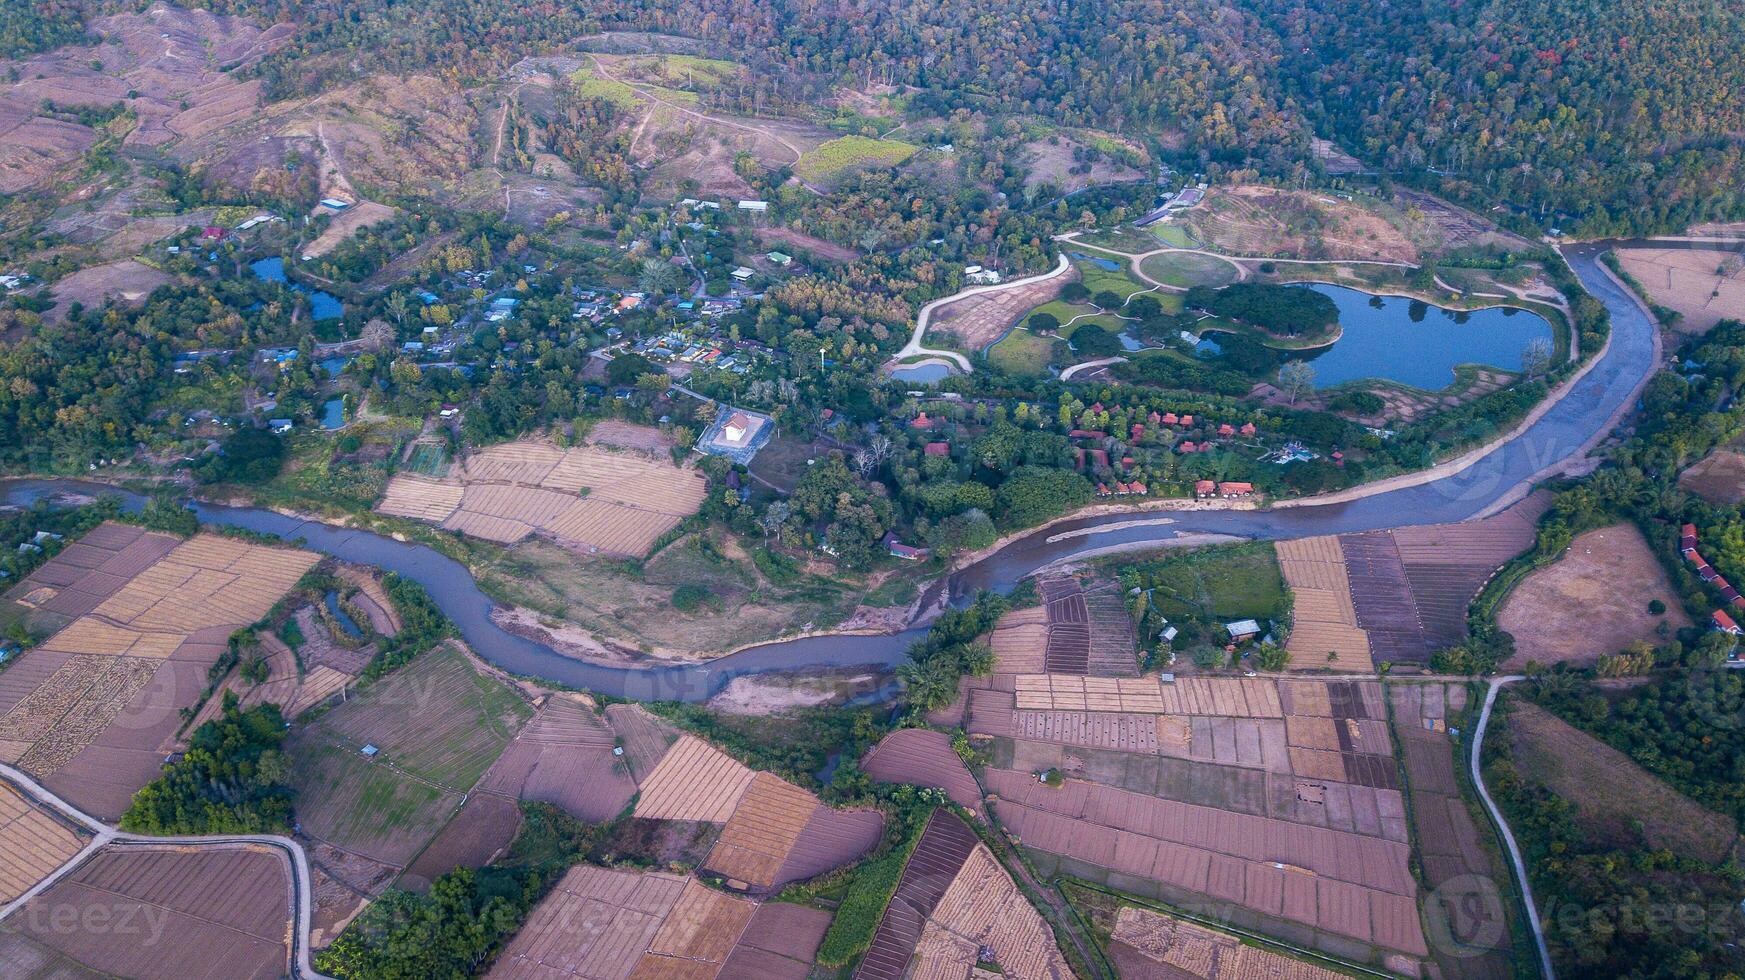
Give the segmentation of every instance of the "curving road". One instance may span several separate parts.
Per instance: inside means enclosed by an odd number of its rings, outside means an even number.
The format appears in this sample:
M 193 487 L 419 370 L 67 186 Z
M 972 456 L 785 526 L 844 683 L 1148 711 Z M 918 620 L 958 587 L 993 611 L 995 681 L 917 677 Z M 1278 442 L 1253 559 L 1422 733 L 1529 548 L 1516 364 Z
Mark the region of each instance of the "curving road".
M 1482 802 L 1501 834 L 1524 900 L 1526 917 L 1534 938 L 1542 975 L 1547 980 L 1555 980 L 1555 972 L 1541 924 L 1537 905 L 1534 901 L 1525 863 L 1519 846 L 1500 809 L 1491 797 L 1484 781 L 1481 764 L 1481 754 L 1484 737 L 1496 699 L 1502 687 L 1526 679 L 1521 675 L 1507 675 L 1490 681 L 1471 745 L 1470 763 L 1473 780 Z
M 93 855 L 106 846 L 133 847 L 165 847 L 207 849 L 232 849 L 263 846 L 277 850 L 286 857 L 291 879 L 289 902 L 294 918 L 294 926 L 289 933 L 292 960 L 299 980 L 331 980 L 313 969 L 309 939 L 313 912 L 311 877 L 306 856 L 301 846 L 289 838 L 275 835 L 235 835 L 154 837 L 123 832 L 84 813 L 40 785 L 24 773 L 8 765 L 0 764 L 0 777 L 44 806 L 56 811 L 89 831 L 94 837 L 80 852 L 18 898 L 0 908 L 0 922 L 75 870 Z
M 1063 251 L 1056 267 L 1048 272 L 1003 283 L 968 288 L 925 304 L 918 313 L 916 325 L 908 342 L 892 359 L 893 364 L 918 355 L 930 355 L 951 360 L 967 374 L 973 370 L 968 357 L 957 351 L 927 348 L 921 345 L 924 335 L 936 310 L 946 305 L 972 296 L 1009 289 L 1019 286 L 1051 279 L 1071 271 L 1071 263 Z

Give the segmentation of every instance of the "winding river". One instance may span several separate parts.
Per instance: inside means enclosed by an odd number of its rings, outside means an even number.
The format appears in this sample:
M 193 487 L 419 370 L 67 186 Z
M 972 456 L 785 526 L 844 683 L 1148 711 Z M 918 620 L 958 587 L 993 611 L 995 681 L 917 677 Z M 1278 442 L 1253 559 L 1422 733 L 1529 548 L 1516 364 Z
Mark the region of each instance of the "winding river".
M 1612 320 L 1611 341 L 1605 353 L 1564 397 L 1525 430 L 1457 473 L 1350 501 L 1249 511 L 1150 512 L 1147 523 L 1135 523 L 1132 512 L 1085 518 L 1033 532 L 952 575 L 945 585 L 954 599 L 984 588 L 1008 589 L 1027 574 L 1052 563 L 1120 548 L 1168 545 L 1186 535 L 1220 534 L 1265 540 L 1457 521 L 1474 517 L 1521 494 L 1537 477 L 1581 454 L 1589 443 L 1605 433 L 1655 366 L 1655 332 L 1646 310 L 1597 263 L 1608 243 L 1567 247 L 1563 252 L 1587 289 L 1608 306 Z M 494 603 L 480 590 L 465 567 L 425 546 L 257 509 L 195 503 L 201 521 L 275 534 L 348 562 L 373 565 L 421 583 L 478 654 L 508 671 L 636 700 L 705 700 L 738 676 L 793 670 L 897 663 L 923 628 L 885 635 L 830 635 L 771 642 L 706 664 L 642 668 L 606 667 L 577 661 L 536 642 L 505 631 L 489 618 Z M 24 503 L 61 492 L 117 493 L 113 488 L 65 480 L 16 480 L 0 485 L 0 496 L 8 503 Z M 121 494 L 132 507 L 144 502 L 135 495 Z

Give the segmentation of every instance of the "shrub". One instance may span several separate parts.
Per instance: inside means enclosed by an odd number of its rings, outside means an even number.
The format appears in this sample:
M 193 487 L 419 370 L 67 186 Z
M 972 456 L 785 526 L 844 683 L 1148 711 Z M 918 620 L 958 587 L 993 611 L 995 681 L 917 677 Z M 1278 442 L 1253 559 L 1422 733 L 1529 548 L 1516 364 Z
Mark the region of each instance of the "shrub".
M 695 583 L 688 583 L 678 587 L 673 593 L 671 600 L 672 606 L 682 612 L 693 612 L 712 598 L 712 594 L 706 586 Z

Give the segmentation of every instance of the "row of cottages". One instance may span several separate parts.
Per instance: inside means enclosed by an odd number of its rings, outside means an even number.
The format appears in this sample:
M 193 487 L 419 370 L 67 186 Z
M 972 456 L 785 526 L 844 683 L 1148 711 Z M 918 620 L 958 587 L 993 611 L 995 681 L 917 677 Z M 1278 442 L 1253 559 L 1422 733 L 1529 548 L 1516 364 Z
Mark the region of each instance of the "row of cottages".
M 1680 553 L 1686 560 L 1690 561 L 1701 579 L 1717 588 L 1728 603 L 1738 609 L 1745 609 L 1745 597 L 1710 565 L 1697 551 L 1697 531 L 1694 524 L 1686 523 L 1681 527 Z M 1711 624 L 1716 629 L 1735 636 L 1745 636 L 1745 630 L 1723 609 L 1717 609 L 1712 613 Z
M 1251 496 L 1256 492 L 1252 483 L 1231 481 L 1217 482 L 1210 480 L 1200 480 L 1195 483 L 1195 496 L 1202 499 L 1218 497 L 1233 499 Z
M 1149 489 L 1143 482 L 1135 481 L 1130 483 L 1122 482 L 1116 482 L 1112 488 L 1107 484 L 1099 483 L 1096 489 L 1096 496 L 1100 498 L 1107 498 L 1113 496 L 1144 496 L 1149 494 Z

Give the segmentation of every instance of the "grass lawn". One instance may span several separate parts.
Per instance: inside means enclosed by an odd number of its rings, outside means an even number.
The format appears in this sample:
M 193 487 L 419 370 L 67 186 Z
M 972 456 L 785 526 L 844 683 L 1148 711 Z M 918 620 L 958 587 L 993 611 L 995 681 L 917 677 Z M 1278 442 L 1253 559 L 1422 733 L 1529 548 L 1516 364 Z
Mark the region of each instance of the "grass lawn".
M 1169 246 L 1179 248 L 1191 248 L 1200 247 L 1202 243 L 1198 242 L 1192 234 L 1190 230 L 1183 226 L 1172 222 L 1164 221 L 1152 225 L 1148 230 L 1162 243 Z
M 1140 282 L 1127 273 L 1125 265 L 1118 269 L 1109 270 L 1093 262 L 1073 259 L 1083 283 L 1093 294 L 1106 290 L 1114 292 L 1124 298 L 1149 288 L 1146 284 Z
M 1237 269 L 1233 264 L 1223 259 L 1198 253 L 1160 253 L 1142 260 L 1141 269 L 1145 274 L 1162 283 L 1183 288 L 1205 285 L 1215 287 L 1226 285 L 1237 278 Z
M 1245 618 L 1280 619 L 1290 604 L 1272 543 L 1248 543 L 1171 552 L 1152 560 L 1135 563 L 1122 561 L 1122 584 L 1153 589 L 1151 606 L 1172 619 L 1189 617 L 1206 621 L 1222 621 Z
M 1011 331 L 1008 335 L 990 349 L 987 356 L 989 363 L 998 369 L 1011 374 L 1030 376 L 1040 376 L 1048 373 L 1048 366 L 1053 360 L 1056 341 L 1052 338 L 1038 336 L 1021 327 Z
M 591 67 L 583 66 L 572 73 L 571 77 L 575 85 L 577 96 L 584 98 L 600 98 L 622 108 L 628 108 L 637 104 L 641 99 L 632 87 L 624 83 L 607 79 L 595 78 Z
M 877 139 L 855 135 L 850 135 L 831 140 L 804 154 L 794 166 L 795 173 L 803 179 L 814 182 L 831 180 L 854 168 L 861 167 L 894 167 L 900 165 L 916 152 L 919 147 L 901 141 Z

